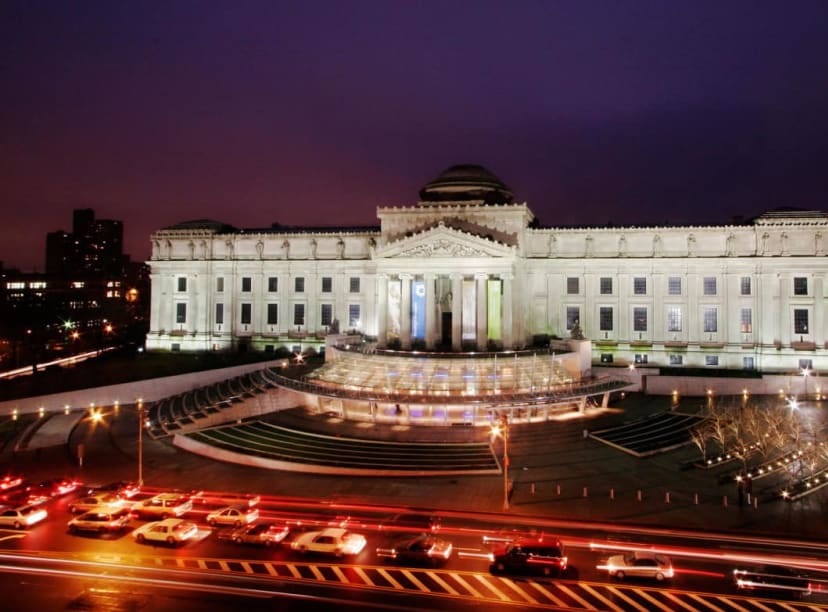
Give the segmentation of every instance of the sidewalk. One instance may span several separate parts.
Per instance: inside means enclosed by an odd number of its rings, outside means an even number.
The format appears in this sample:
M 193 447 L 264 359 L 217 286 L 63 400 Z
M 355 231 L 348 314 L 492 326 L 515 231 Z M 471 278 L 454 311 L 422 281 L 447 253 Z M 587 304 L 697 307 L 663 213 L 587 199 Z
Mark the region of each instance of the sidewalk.
M 641 460 L 592 439 L 584 439 L 582 431 L 603 429 L 669 408 L 669 398 L 631 396 L 613 409 L 582 418 L 516 425 L 510 429 L 510 480 L 514 481 L 509 514 L 558 519 L 584 520 L 681 529 L 700 529 L 815 540 L 828 540 L 828 527 L 824 520 L 828 490 L 818 492 L 796 502 L 773 501 L 739 507 L 735 485 L 718 483 L 718 471 L 681 468 L 685 462 L 698 457 L 698 450 L 691 446 Z M 404 478 L 367 477 L 353 478 L 270 471 L 215 462 L 174 448 L 169 440 L 158 441 L 143 437 L 143 474 L 145 482 L 155 486 L 194 489 L 253 491 L 265 494 L 311 497 L 449 510 L 501 512 L 503 504 L 503 476 Z M 23 473 L 30 481 L 63 475 L 76 476 L 88 484 L 120 480 L 138 480 L 138 425 L 134 413 L 124 410 L 107 424 L 94 427 L 86 420 L 72 431 L 67 445 L 13 454 L 7 450 L 0 457 L 0 469 Z M 456 428 L 416 427 L 416 431 L 387 425 L 369 427 L 295 409 L 270 415 L 268 420 L 326 435 L 361 438 L 449 440 L 485 438 L 487 433 L 479 428 Z M 79 465 L 77 446 L 83 444 L 83 466 Z M 500 460 L 503 447 L 495 442 L 495 452 Z M 755 482 L 757 496 L 766 484 Z

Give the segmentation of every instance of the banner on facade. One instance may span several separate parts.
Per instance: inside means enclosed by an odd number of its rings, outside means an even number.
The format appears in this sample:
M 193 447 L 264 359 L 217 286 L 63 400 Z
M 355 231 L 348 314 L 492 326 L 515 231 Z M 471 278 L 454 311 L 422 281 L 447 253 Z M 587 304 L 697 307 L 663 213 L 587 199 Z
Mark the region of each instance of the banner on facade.
M 412 339 L 425 339 L 425 316 L 426 312 L 425 295 L 425 283 L 421 280 L 416 280 L 411 283 L 411 335 Z
M 489 279 L 487 282 L 487 320 L 488 328 L 487 332 L 489 340 L 501 340 L 501 306 L 502 300 L 501 285 L 502 281 L 499 279 Z
M 476 341 L 476 285 L 474 279 L 464 279 L 462 283 L 462 340 Z
M 401 305 L 401 281 L 392 279 L 388 281 L 388 298 L 387 321 L 387 330 L 388 338 L 399 338 L 401 331 L 400 313 Z

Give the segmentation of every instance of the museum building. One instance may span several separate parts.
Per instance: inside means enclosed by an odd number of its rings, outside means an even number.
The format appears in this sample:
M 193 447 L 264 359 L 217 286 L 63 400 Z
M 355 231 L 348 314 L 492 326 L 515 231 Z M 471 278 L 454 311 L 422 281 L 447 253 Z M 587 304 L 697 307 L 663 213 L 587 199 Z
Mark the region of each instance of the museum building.
M 146 349 L 165 351 L 243 350 L 272 351 L 281 346 L 298 353 L 323 348 L 330 333 L 357 335 L 372 348 L 446 353 L 508 351 L 549 345 L 551 339 L 582 335 L 591 340 L 591 359 L 596 364 L 723 368 L 781 372 L 828 366 L 826 295 L 828 215 L 820 211 L 774 211 L 739 224 L 716 226 L 612 227 L 539 227 L 527 203 L 514 203 L 511 190 L 491 172 L 477 165 L 451 166 L 424 187 L 414 205 L 377 208 L 378 227 L 283 227 L 241 229 L 211 220 L 189 221 L 161 229 L 151 235 L 151 317 Z

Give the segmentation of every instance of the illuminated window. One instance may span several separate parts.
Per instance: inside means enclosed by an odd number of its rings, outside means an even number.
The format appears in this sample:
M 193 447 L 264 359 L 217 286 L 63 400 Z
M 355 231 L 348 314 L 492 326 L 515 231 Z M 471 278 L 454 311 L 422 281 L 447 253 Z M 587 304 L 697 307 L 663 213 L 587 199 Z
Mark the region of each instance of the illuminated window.
M 740 317 L 740 325 L 742 333 L 752 333 L 752 308 L 741 308 Z
M 667 332 L 682 332 L 682 309 L 678 306 L 673 306 L 667 308 Z
M 74 281 L 69 285 L 74 289 L 81 289 L 85 287 L 85 282 L 81 281 Z
M 9 282 L 5 285 L 7 289 L 25 289 L 25 282 Z
M 703 309 L 703 331 L 706 333 L 712 333 L 717 332 L 717 308 L 713 307 L 707 307 Z
M 360 324 L 360 304 L 350 304 L 349 307 L 349 327 L 354 328 L 358 328 Z
M 43 281 L 33 281 L 29 283 L 30 290 L 31 289 L 45 289 L 47 285 L 47 283 Z

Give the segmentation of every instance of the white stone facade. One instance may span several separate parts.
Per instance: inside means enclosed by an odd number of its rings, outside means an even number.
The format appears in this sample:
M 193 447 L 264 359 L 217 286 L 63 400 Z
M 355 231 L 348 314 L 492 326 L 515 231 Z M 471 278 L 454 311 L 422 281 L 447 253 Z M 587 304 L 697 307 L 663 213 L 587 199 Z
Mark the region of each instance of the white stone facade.
M 283 345 L 293 350 L 322 347 L 328 331 L 356 331 L 384 346 L 454 351 L 523 348 L 545 336 L 568 338 L 575 323 L 592 343 L 593 362 L 600 363 L 793 371 L 803 367 L 828 368 L 828 258 L 828 215 L 821 212 L 774 212 L 740 225 L 692 227 L 534 228 L 532 212 L 526 204 L 494 204 L 459 191 L 430 200 L 437 191 L 426 188 L 415 206 L 378 208 L 379 228 L 281 228 L 240 230 L 212 222 L 190 222 L 157 231 L 152 237 L 152 306 L 148 350 L 269 350 Z M 489 182 L 498 180 L 479 168 Z

